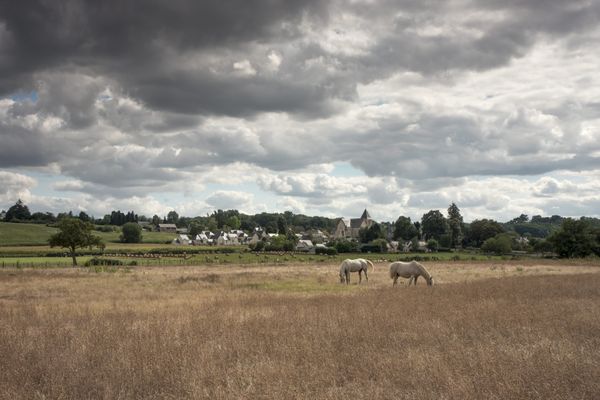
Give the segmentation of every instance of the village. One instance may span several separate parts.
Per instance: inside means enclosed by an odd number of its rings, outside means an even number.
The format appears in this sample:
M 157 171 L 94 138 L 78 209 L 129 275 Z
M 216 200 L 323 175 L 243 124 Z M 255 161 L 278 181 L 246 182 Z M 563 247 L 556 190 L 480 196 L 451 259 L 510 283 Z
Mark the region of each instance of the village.
M 190 234 L 188 228 L 178 228 L 174 223 L 159 223 L 155 228 L 148 222 L 138 222 L 144 231 L 154 229 L 158 231 L 176 234 L 171 244 L 185 246 L 235 246 L 246 245 L 253 249 L 260 243 L 268 244 L 281 233 L 269 233 L 262 227 L 255 227 L 253 231 L 249 233 L 239 229 L 233 229 L 228 231 L 220 230 L 213 232 L 208 230 L 204 230 L 194 235 Z M 351 219 L 339 218 L 334 232 L 330 234 L 320 229 L 294 233 L 295 239 L 294 251 L 314 254 L 320 250 L 324 252 L 328 248 L 327 243 L 338 240 L 358 242 L 361 230 L 371 228 L 375 223 L 366 208 L 360 217 Z M 418 251 L 425 252 L 431 251 L 424 240 L 412 241 L 402 241 L 392 240 L 393 231 L 388 228 L 386 236 L 387 246 L 386 253 Z

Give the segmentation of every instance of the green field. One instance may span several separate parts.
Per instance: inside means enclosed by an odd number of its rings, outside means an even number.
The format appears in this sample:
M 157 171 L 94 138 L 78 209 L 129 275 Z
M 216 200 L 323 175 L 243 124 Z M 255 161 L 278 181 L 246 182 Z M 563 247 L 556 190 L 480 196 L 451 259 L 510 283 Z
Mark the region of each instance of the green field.
M 0 222 L 0 246 L 30 246 L 43 245 L 47 244 L 50 236 L 58 231 L 58 229 L 41 224 L 34 224 L 12 223 Z M 163 232 L 143 232 L 142 237 L 142 243 L 157 244 L 165 244 L 172 241 L 176 236 L 175 234 Z M 101 237 L 106 244 L 119 242 L 120 231 L 110 232 L 104 232 L 94 231 L 94 234 Z

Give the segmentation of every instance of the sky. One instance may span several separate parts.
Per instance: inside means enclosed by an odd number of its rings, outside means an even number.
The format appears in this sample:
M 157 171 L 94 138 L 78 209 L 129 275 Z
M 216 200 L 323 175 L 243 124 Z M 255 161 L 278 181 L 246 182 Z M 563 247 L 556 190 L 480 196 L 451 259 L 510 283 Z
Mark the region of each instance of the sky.
M 162 217 L 172 209 L 185 216 L 205 215 L 217 209 L 236 209 L 247 214 L 290 211 L 310 215 L 357 218 L 366 207 L 376 221 L 392 221 L 402 214 L 418 221 L 425 212 L 457 204 L 466 222 L 483 217 L 506 221 L 522 214 L 600 217 L 600 1 L 590 0 L 328 0 L 204 0 L 136 0 L 28 0 L 0 2 L 0 209 L 7 209 L 20 198 L 34 211 L 83 211 L 99 217 L 115 209 Z

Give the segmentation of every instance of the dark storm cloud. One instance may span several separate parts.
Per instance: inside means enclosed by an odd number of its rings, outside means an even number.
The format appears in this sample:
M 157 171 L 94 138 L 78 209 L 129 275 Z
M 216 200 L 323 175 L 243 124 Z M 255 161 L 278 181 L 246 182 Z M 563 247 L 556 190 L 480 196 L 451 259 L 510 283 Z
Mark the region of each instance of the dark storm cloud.
M 454 70 L 483 70 L 506 64 L 511 58 L 521 56 L 540 35 L 568 35 L 583 31 L 598 22 L 600 6 L 597 2 L 522 1 L 446 2 L 391 1 L 372 3 L 309 0 L 295 1 L 252 0 L 222 1 L 83 1 L 79 0 L 33 1 L 4 1 L 0 5 L 0 93 L 9 94 L 20 88 L 32 90 L 35 73 L 72 67 L 92 76 L 98 74 L 115 80 L 130 94 L 154 109 L 189 114 L 219 114 L 248 116 L 261 111 L 290 112 L 311 117 L 327 115 L 337 110 L 330 101 L 335 99 L 350 100 L 355 98 L 356 84 L 384 78 L 400 70 L 431 74 Z M 328 28 L 330 21 L 343 13 L 354 14 L 374 40 L 360 55 L 346 55 L 321 43 L 319 32 Z M 283 55 L 281 70 L 268 74 L 258 65 L 268 49 L 280 50 Z M 256 66 L 256 74 L 241 76 L 231 72 L 231 64 L 245 60 Z M 482 10 L 499 14 L 502 18 L 464 17 Z M 418 29 L 439 27 L 440 31 L 433 36 L 422 34 Z M 304 63 L 309 60 L 321 60 L 310 68 Z M 312 39 L 305 37 L 307 30 L 317 32 Z M 89 121 L 84 117 L 74 123 L 86 125 Z
M 58 159 L 57 154 L 52 151 L 53 146 L 36 132 L 22 127 L 6 125 L 0 122 L 0 167 L 27 166 L 44 166 Z

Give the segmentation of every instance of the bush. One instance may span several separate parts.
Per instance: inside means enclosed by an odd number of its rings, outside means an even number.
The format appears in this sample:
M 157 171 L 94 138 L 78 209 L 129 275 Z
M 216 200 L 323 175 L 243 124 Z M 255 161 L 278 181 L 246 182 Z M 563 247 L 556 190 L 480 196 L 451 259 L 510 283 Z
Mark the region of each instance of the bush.
M 432 251 L 437 251 L 439 247 L 438 241 L 434 239 L 429 239 L 426 245 L 429 250 Z
M 120 266 L 125 264 L 120 260 L 116 259 L 114 259 L 98 258 L 94 257 L 86 262 L 86 263 L 83 265 L 87 267 L 92 266 Z
M 484 252 L 489 253 L 493 253 L 497 255 L 507 254 L 511 252 L 512 246 L 512 239 L 510 236 L 503 234 L 499 234 L 492 238 L 487 239 L 483 244 L 481 248 Z
M 316 247 L 315 250 L 315 254 L 320 255 L 337 255 L 338 253 L 336 249 L 337 248 L 329 247 Z
M 337 253 L 355 253 L 359 251 L 360 247 L 358 243 L 354 241 L 342 240 L 338 240 L 334 242 L 329 244 L 330 247 L 334 247 L 336 249 Z
M 122 233 L 120 237 L 120 241 L 127 243 L 140 243 L 142 239 L 142 229 L 140 225 L 134 222 L 129 222 L 124 224 L 122 228 Z

